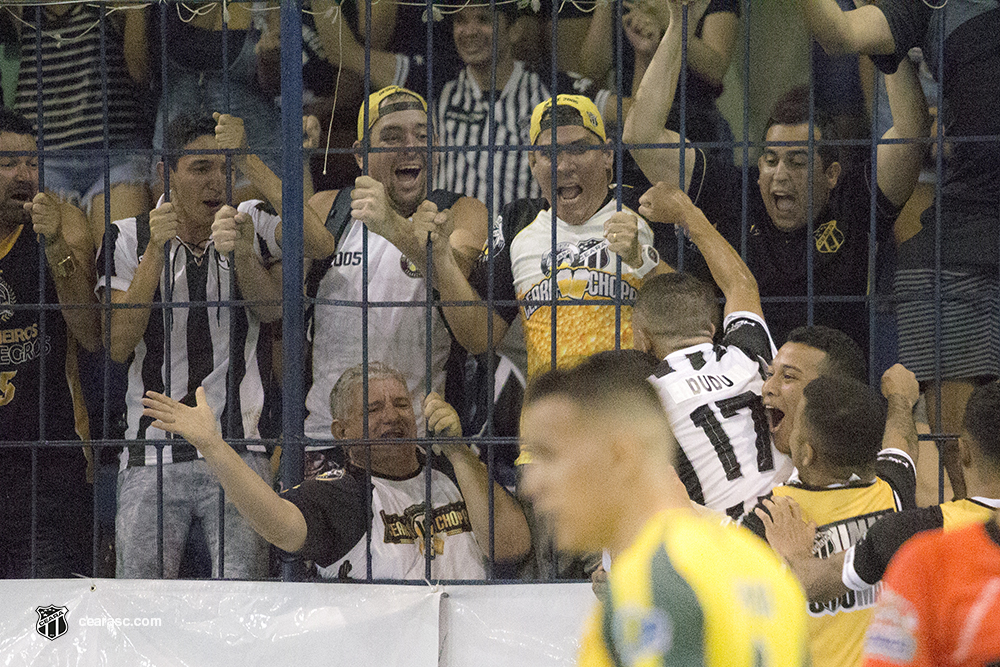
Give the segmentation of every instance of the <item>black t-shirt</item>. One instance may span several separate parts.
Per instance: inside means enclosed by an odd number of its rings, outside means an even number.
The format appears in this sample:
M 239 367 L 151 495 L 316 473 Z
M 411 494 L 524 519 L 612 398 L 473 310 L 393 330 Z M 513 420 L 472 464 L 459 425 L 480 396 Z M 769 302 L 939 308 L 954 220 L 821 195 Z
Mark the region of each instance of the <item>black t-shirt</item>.
M 871 527 L 865 537 L 855 545 L 851 566 L 858 577 L 869 585 L 873 585 L 881 579 L 892 557 L 905 542 L 915 535 L 926 530 L 949 529 L 956 527 L 952 520 L 959 516 L 963 517 L 960 525 L 964 525 L 967 518 L 971 516 L 979 516 L 983 521 L 994 511 L 994 507 L 973 499 L 964 499 L 941 505 L 914 509 L 885 516 Z M 948 508 L 948 517 L 943 513 L 943 508 Z
M 43 308 L 25 308 L 33 304 L 59 304 L 58 296 L 47 263 L 44 268 L 44 283 L 39 286 L 39 243 L 30 225 L 25 224 L 10 248 L 0 251 L 0 425 L 0 441 L 77 440 L 73 403 L 66 371 L 68 330 L 64 318 L 58 309 L 44 308 L 44 337 L 42 319 Z M 44 449 L 39 452 L 46 457 L 67 457 L 64 449 Z M 40 434 L 39 414 L 43 409 L 45 414 L 45 432 Z M 44 359 L 44 380 L 41 384 L 45 405 L 40 404 L 40 384 Z M 21 454 L 28 450 L 7 450 Z
M 781 346 L 793 328 L 807 324 L 807 227 L 788 233 L 777 229 L 771 221 L 756 183 L 759 176 L 759 169 L 753 165 L 748 171 L 746 254 L 745 261 L 758 282 L 765 318 L 776 344 Z M 867 166 L 863 169 L 845 169 L 813 226 L 813 292 L 814 296 L 863 297 L 868 293 L 868 259 L 871 213 L 870 171 Z M 738 251 L 742 249 L 742 169 L 708 158 L 698 149 L 689 195 L 721 233 Z M 863 300 L 816 302 L 814 306 L 814 323 L 841 329 L 866 349 L 868 338 L 868 310 Z M 890 250 L 892 225 L 900 210 L 878 189 L 875 200 L 877 247 L 885 251 Z
M 897 51 L 890 55 L 873 57 L 876 66 L 885 73 L 894 72 L 911 47 L 920 46 L 932 72 L 943 86 L 944 106 L 941 117 L 946 138 L 1000 135 L 1000 29 L 1000 0 L 949 0 L 946 11 L 934 8 L 932 3 L 909 0 L 881 0 L 878 5 L 888 21 Z M 942 262 L 947 266 L 996 266 L 1000 252 L 1000 141 L 953 142 L 951 157 L 947 160 L 941 188 L 942 218 Z M 923 229 L 900 248 L 900 266 L 904 268 L 929 267 L 934 263 L 935 212 L 932 206 L 922 216 Z M 942 20 L 944 24 L 944 42 L 939 41 Z
M 302 513 L 307 525 L 306 542 L 297 554 L 306 560 L 311 560 L 324 567 L 339 560 L 349 553 L 364 537 L 371 524 L 370 516 L 366 522 L 365 513 L 367 489 L 364 469 L 348 464 L 345 468 L 337 469 L 305 482 L 282 493 L 282 497 L 293 503 Z M 441 456 L 434 456 L 432 464 L 434 469 L 442 472 L 457 486 L 453 469 L 447 459 Z M 420 455 L 421 469 L 411 477 L 422 475 L 424 458 Z M 373 535 L 373 539 L 382 539 L 377 535 Z

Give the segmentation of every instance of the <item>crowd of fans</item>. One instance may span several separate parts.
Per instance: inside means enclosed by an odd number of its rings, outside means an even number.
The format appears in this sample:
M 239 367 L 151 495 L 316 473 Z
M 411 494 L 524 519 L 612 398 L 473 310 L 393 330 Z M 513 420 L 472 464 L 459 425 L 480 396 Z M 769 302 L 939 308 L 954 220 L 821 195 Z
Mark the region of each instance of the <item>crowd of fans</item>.
M 857 665 L 890 555 L 919 530 L 987 521 L 997 506 L 1000 210 L 1000 4 L 992 0 L 908 1 L 796 0 L 795 11 L 827 54 L 848 54 L 865 93 L 889 112 L 864 150 L 840 141 L 863 133 L 843 109 L 864 117 L 871 105 L 845 103 L 838 76 L 816 76 L 815 86 L 776 92 L 760 144 L 738 165 L 730 124 L 716 104 L 735 49 L 744 3 L 733 0 L 644 0 L 626 4 L 620 24 L 612 3 L 574 3 L 555 19 L 550 6 L 434 4 L 432 60 L 419 10 L 393 1 L 361 6 L 313 0 L 303 13 L 304 147 L 305 361 L 301 389 L 282 392 L 282 289 L 282 247 L 281 116 L 279 54 L 292 40 L 279 34 L 277 3 L 174 4 L 74 3 L 0 9 L 6 51 L 21 57 L 14 95 L 0 111 L 0 408 L 2 420 L 0 575 L 265 578 L 284 560 L 324 579 L 590 578 L 603 590 L 602 554 L 565 549 L 540 487 L 522 494 L 522 467 L 556 465 L 549 441 L 517 440 L 522 400 L 535 405 L 573 380 L 549 369 L 614 367 L 650 379 L 676 440 L 675 479 L 697 511 L 758 533 L 789 563 L 811 599 L 807 628 L 813 665 Z M 892 577 L 891 611 L 874 612 L 875 656 L 898 663 L 898 615 L 913 611 L 912 557 Z M 282 410 L 291 395 L 305 404 L 305 482 L 279 489 Z M 897 230 L 929 160 L 935 165 L 935 201 L 905 240 Z M 938 440 L 954 501 L 937 506 L 937 447 L 917 437 L 919 427 L 962 438 Z M 943 87 L 939 124 L 934 125 L 920 71 Z M 539 51 L 557 22 L 557 53 Z M 579 476 L 580 511 L 587 507 L 587 475 Z M 322 144 L 351 150 L 323 156 Z

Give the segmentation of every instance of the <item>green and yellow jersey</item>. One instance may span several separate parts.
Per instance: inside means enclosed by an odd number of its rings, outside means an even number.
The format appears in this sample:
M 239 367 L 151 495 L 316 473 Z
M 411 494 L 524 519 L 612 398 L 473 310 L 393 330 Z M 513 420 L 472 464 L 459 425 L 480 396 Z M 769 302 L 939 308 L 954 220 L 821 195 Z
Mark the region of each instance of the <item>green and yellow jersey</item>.
M 663 511 L 648 522 L 635 542 L 613 562 L 608 581 L 608 595 L 590 620 L 581 650 L 579 664 L 583 667 L 650 667 L 662 665 L 703 665 L 707 667 L 801 667 L 808 664 L 805 598 L 796 580 L 767 546 L 744 530 L 695 516 L 689 510 Z

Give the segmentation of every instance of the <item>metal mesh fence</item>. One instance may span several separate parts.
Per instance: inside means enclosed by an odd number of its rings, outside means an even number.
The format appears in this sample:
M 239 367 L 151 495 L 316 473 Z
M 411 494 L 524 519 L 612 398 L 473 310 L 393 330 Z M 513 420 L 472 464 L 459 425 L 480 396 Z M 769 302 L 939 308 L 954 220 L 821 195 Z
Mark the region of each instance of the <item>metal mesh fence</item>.
M 281 178 L 279 203 L 281 218 L 281 322 L 274 339 L 274 355 L 281 358 L 272 389 L 280 393 L 280 410 L 271 411 L 274 429 L 258 438 L 248 436 L 241 421 L 240 402 L 247 400 L 235 369 L 246 366 L 246 335 L 234 325 L 217 326 L 209 331 L 187 331 L 188 345 L 197 345 L 197 338 L 206 336 L 228 352 L 228 360 L 215 356 L 211 363 L 228 367 L 224 381 L 227 404 L 225 411 L 227 440 L 240 447 L 261 443 L 281 447 L 280 485 L 288 490 L 302 482 L 307 440 L 304 430 L 309 347 L 324 331 L 308 331 L 307 310 L 332 306 L 358 309 L 360 316 L 360 364 L 382 360 L 373 357 L 368 341 L 377 327 L 392 326 L 386 314 L 397 310 L 420 309 L 424 317 L 423 345 L 406 352 L 423 363 L 424 387 L 409 389 L 426 393 L 443 390 L 436 378 L 443 374 L 431 343 L 442 335 L 443 319 L 437 315 L 442 308 L 460 306 L 485 310 L 486 353 L 479 360 L 486 367 L 483 375 L 492 386 L 497 368 L 494 314 L 505 306 L 515 305 L 527 309 L 550 308 L 548 365 L 557 365 L 559 337 L 572 336 L 572 328 L 560 329 L 560 324 L 580 307 L 597 308 L 613 305 L 613 348 L 628 347 L 631 334 L 628 330 L 630 299 L 623 295 L 623 268 L 620 260 L 614 268 L 613 293 L 602 300 L 560 299 L 564 290 L 556 263 L 562 249 L 553 224 L 548 252 L 552 261 L 545 298 L 524 297 L 511 303 L 499 297 L 496 252 L 488 252 L 482 262 L 485 277 L 480 301 L 451 301 L 440 298 L 435 289 L 434 253 L 439 251 L 429 237 L 423 248 L 423 294 L 402 300 L 373 298 L 369 290 L 383 267 L 370 265 L 374 233 L 366 228 L 359 233 L 360 300 L 303 294 L 306 237 L 303 211 L 310 188 L 304 181 L 303 164 L 318 155 L 357 155 L 361 172 L 368 174 L 370 157 L 399 150 L 374 144 L 370 131 L 371 110 L 366 102 L 361 105 L 361 136 L 358 149 L 346 145 L 303 149 L 302 109 L 312 92 L 303 88 L 303 34 L 308 41 L 318 21 L 330 21 L 339 30 L 348 30 L 340 5 L 321 12 L 296 0 L 271 7 L 264 3 L 185 3 L 165 2 L 130 5 L 100 2 L 85 5 L 94 19 L 91 24 L 75 24 L 74 32 L 62 33 L 51 27 L 63 13 L 46 16 L 48 10 L 71 3 L 20 4 L 1 8 L 14 32 L 4 53 L 8 58 L 19 46 L 22 56 L 32 45 L 35 56 L 37 151 L 12 151 L 3 155 L 37 157 L 39 192 L 54 184 L 46 169 L 76 157 L 98 160 L 90 164 L 102 197 L 103 212 L 91 217 L 103 221 L 104 240 L 113 238 L 113 172 L 125 157 L 139 155 L 154 164 L 162 158 L 179 160 L 183 156 L 225 155 L 224 204 L 239 204 L 234 192 L 239 189 L 232 167 L 247 154 L 258 154 Z M 742 83 L 742 98 L 735 113 L 728 114 L 742 128 L 738 138 L 688 142 L 692 117 L 687 106 L 689 83 L 689 9 L 684 12 L 678 102 L 678 142 L 645 146 L 679 154 L 679 188 L 689 191 L 691 184 L 685 181 L 687 153 L 681 146 L 735 153 L 741 166 L 742 184 L 739 193 L 739 231 L 730 241 L 747 259 L 752 235 L 762 233 L 751 226 L 754 158 L 768 146 L 804 147 L 807 171 L 812 172 L 823 146 L 832 146 L 861 155 L 859 163 L 868 163 L 866 200 L 869 212 L 865 248 L 852 250 L 864 254 L 865 292 L 856 294 L 826 293 L 818 288 L 815 277 L 823 259 L 816 243 L 805 243 L 805 283 L 796 294 L 763 294 L 766 309 L 776 304 L 805 304 L 803 324 L 814 324 L 817 308 L 838 304 L 863 304 L 868 340 L 867 351 L 871 382 L 875 384 L 887 358 L 878 351 L 895 333 L 891 315 L 896 302 L 883 282 L 892 269 L 881 261 L 887 256 L 877 240 L 885 236 L 877 215 L 878 197 L 878 172 L 869 166 L 877 163 L 880 145 L 907 140 L 883 140 L 878 118 L 881 104 L 877 79 L 867 137 L 830 139 L 817 136 L 817 79 L 810 68 L 808 138 L 803 142 L 769 143 L 756 139 L 750 123 L 756 96 L 751 87 L 753 63 L 766 56 L 751 49 L 756 14 L 762 6 L 740 0 L 737 10 L 742 31 L 732 47 L 744 53 L 733 65 L 737 83 Z M 90 416 L 90 441 L 99 482 L 92 487 L 90 503 L 96 508 L 91 520 L 90 572 L 108 572 L 106 545 L 99 537 L 108 534 L 111 526 L 102 524 L 100 508 L 108 506 L 108 499 L 99 494 L 100 480 L 113 488 L 118 465 L 112 453 L 137 442 L 124 436 L 118 412 L 122 400 L 136 401 L 137 394 L 125 391 L 128 378 L 121 360 L 113 359 L 112 320 L 116 312 L 131 309 L 148 309 L 149 319 L 162 324 L 162 364 L 168 369 L 187 362 L 191 352 L 171 347 L 177 339 L 169 333 L 187 324 L 194 309 L 231 312 L 226 322 L 236 322 L 234 312 L 265 304 L 254 302 L 236 280 L 228 280 L 228 293 L 204 294 L 202 298 L 175 299 L 177 275 L 173 266 L 179 248 L 170 240 L 164 248 L 164 266 L 155 297 L 142 304 L 130 306 L 112 295 L 119 287 L 101 290 L 101 301 L 79 307 L 97 312 L 102 320 L 103 344 L 83 368 Z M 434 128 L 448 104 L 441 91 L 438 68 L 440 53 L 435 50 L 435 34 L 450 31 L 448 20 L 395 26 L 397 31 L 422 33 L 425 39 L 423 52 L 404 54 L 412 59 L 422 58 L 425 75 L 421 93 L 427 101 L 427 116 L 432 128 L 422 138 L 423 146 L 407 146 L 421 156 L 428 197 L 434 191 L 433 174 L 440 173 L 435 161 L 449 154 L 465 155 L 471 163 L 477 153 L 487 154 L 484 171 L 486 220 L 485 240 L 502 238 L 497 191 L 511 175 L 497 174 L 498 156 L 510 153 L 535 153 L 534 161 L 544 156 L 551 165 L 550 178 L 556 182 L 560 155 L 554 123 L 549 141 L 537 146 L 523 141 L 524 131 L 517 140 L 499 141 L 501 124 L 511 112 L 500 107 L 507 82 L 500 80 L 501 38 L 512 20 L 496 0 L 479 5 L 468 4 L 443 8 L 447 14 L 477 6 L 488 8 L 492 28 L 488 58 L 490 63 L 487 89 L 480 92 L 487 111 L 479 121 L 485 128 L 481 142 L 466 144 L 436 143 Z M 273 115 L 278 120 L 258 142 L 245 149 L 188 149 L 172 147 L 165 128 L 169 114 L 161 111 L 189 104 L 203 113 L 245 113 L 251 108 L 234 100 L 258 84 L 246 80 L 239 66 L 260 62 L 251 56 L 264 31 L 280 29 L 280 88 L 274 102 L 282 111 Z M 143 11 L 146 28 L 144 34 L 157 49 L 147 53 L 150 87 L 159 97 L 159 105 L 147 104 L 145 113 L 154 115 L 159 107 L 157 147 L 116 144 L 114 77 L 122 74 L 109 65 L 108 53 L 127 48 L 120 15 L 129 11 Z M 51 147 L 64 141 L 63 131 L 49 126 L 56 103 L 46 96 L 46 86 L 57 86 L 45 60 L 53 43 L 61 50 L 65 43 L 86 43 L 86 35 L 97 36 L 87 57 L 97 56 L 105 66 L 99 67 L 100 81 L 89 81 L 91 97 L 103 113 L 101 137 L 91 137 L 85 148 Z M 39 504 L 38 489 L 45 486 L 45 475 L 54 474 L 50 468 L 39 469 L 39 455 L 54 448 L 67 451 L 78 449 L 81 443 L 67 436 L 52 437 L 51 395 L 44 380 L 37 387 L 37 438 L 3 442 L 5 452 L 28 450 L 27 467 L 9 469 L 27 474 L 29 491 L 30 568 L 28 576 L 41 576 L 38 568 L 51 544 L 38 542 L 39 528 L 44 528 L 52 506 Z M 630 189 L 627 153 L 637 147 L 622 140 L 622 120 L 630 113 L 643 113 L 639 108 L 626 109 L 633 93 L 625 87 L 627 39 L 621 27 L 630 9 L 619 1 L 611 4 L 615 29 L 612 54 L 611 101 L 604 111 L 613 111 L 617 121 L 608 134 L 614 158 L 612 198 L 616 212 L 628 207 L 626 191 Z M 932 181 L 936 192 L 934 216 L 935 243 L 933 293 L 928 296 L 933 304 L 935 341 L 934 378 L 943 378 L 940 353 L 943 315 L 941 240 L 943 234 L 939 193 L 944 179 L 946 149 L 949 145 L 943 124 L 938 124 L 936 136 L 913 140 L 936 146 Z M 158 440 L 150 437 L 141 444 L 154 447 L 155 471 L 156 527 L 146 533 L 155 539 L 142 547 L 156 552 L 160 576 L 164 576 L 164 536 L 171 529 L 164 525 L 164 471 L 176 464 L 164 461 L 164 449 L 178 443 L 175 439 Z M 198 19 L 203 15 L 217 16 L 211 52 L 220 59 L 200 72 L 187 71 L 193 57 L 202 57 L 201 45 L 179 43 L 172 27 Z M 486 411 L 481 432 L 475 439 L 492 481 L 500 478 L 496 451 L 516 445 L 516 438 L 495 433 L 494 400 L 487 400 L 481 407 Z M 542 26 L 541 39 L 550 54 L 568 52 L 561 36 L 571 29 L 562 27 L 568 4 L 553 0 L 537 22 Z M 510 576 L 510 570 L 498 569 L 493 562 L 496 548 L 494 514 L 496 494 L 504 492 L 490 483 L 485 491 L 489 517 L 487 536 L 480 538 L 480 545 L 487 558 L 483 581 L 491 581 Z M 47 341 L 61 307 L 46 293 L 38 303 L 22 301 L 3 304 L 4 312 L 38 312 L 38 339 Z M 372 81 L 376 64 L 372 22 L 365 21 L 356 39 L 365 48 L 358 96 L 364 101 L 379 87 Z M 434 519 L 422 516 L 415 524 L 415 538 L 423 542 L 424 579 L 434 578 L 435 531 L 429 528 Z M 220 488 L 216 507 L 219 563 L 214 576 L 227 577 L 225 497 Z M 927 396 L 935 431 L 920 438 L 940 444 L 957 436 L 942 431 L 941 382 L 937 382 L 937 391 Z M 553 55 L 538 75 L 549 91 L 566 92 L 561 65 Z M 357 564 L 353 576 L 373 581 L 373 543 L 383 539 L 368 524 L 363 565 Z M 944 109 L 944 21 L 940 22 L 939 48 L 935 106 Z M 817 239 L 825 232 L 814 228 L 814 183 L 808 180 L 806 239 Z M 158 389 L 166 394 L 179 397 L 189 393 L 172 386 L 178 376 L 151 368 L 143 372 L 162 375 Z M 667 241 L 676 245 L 675 269 L 682 270 L 691 262 L 691 247 L 675 237 Z M 336 447 L 371 444 L 368 409 L 362 411 L 362 439 L 337 442 Z M 102 264 L 93 266 L 98 275 L 114 276 L 116 257 L 107 247 Z M 37 280 L 44 284 L 48 270 L 44 243 L 37 244 Z M 432 466 L 423 466 L 424 508 L 432 506 Z M 163 169 L 163 203 L 175 203 L 171 183 L 172 169 Z M 0 375 L 0 397 L 10 398 L 18 382 L 11 376 Z M 371 405 L 371 384 L 366 372 L 361 379 L 361 406 Z M 38 357 L 39 378 L 48 378 L 47 365 L 63 362 L 41 353 Z M 433 444 L 451 444 L 455 438 L 429 437 L 416 440 L 429 452 Z M 283 562 L 281 576 L 290 580 L 300 575 L 295 562 Z M 596 8 L 590 3 L 573 3 L 584 19 Z M 353 127 L 353 112 L 344 112 L 335 102 L 332 123 L 345 114 Z M 364 516 L 375 513 L 371 492 L 365 495 Z M 371 456 L 363 472 L 366 486 L 372 486 Z M 428 0 L 423 11 L 430 16 L 443 9 Z M 218 260 L 236 268 L 237 258 L 232 253 Z M 399 447 L 413 447 L 413 438 L 392 440 Z M 343 64 L 343 57 L 327 53 L 326 57 L 334 66 Z M 942 501 L 944 492 L 943 456 L 938 483 Z M 373 4 L 367 0 L 363 14 L 373 16 Z M 556 199 L 551 202 L 553 219 L 560 214 Z M 4 414 L 5 422 L 18 420 L 22 416 Z M 673 235 L 672 230 L 656 229 L 656 235 Z M 978 137 L 983 142 L 996 142 L 998 137 Z M 239 30 L 230 26 L 240 13 Z M 27 65 L 21 63 L 21 78 L 26 77 Z M 466 385 L 458 395 L 477 389 Z M 272 335 L 265 327 L 260 334 L 262 338 Z M 183 55 L 188 46 L 195 56 Z M 189 97 L 200 90 L 200 100 Z M 338 73 L 333 91 L 341 84 Z M 16 100 L 19 106 L 23 97 L 19 92 Z M 524 128 L 527 117 L 519 121 Z M 328 211 L 318 212 L 324 219 Z

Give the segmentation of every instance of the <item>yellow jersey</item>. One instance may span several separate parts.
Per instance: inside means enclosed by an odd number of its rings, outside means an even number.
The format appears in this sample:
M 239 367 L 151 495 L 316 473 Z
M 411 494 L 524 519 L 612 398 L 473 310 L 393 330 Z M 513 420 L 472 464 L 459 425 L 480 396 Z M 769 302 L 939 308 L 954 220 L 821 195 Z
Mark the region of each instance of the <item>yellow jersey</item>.
M 801 667 L 808 664 L 805 598 L 798 583 L 769 548 L 749 532 L 735 526 L 723 526 L 685 510 L 667 510 L 651 519 L 631 546 L 615 560 L 608 578 L 608 595 L 589 620 L 578 663 L 583 667 L 650 667 L 662 665 L 703 665 L 707 667 Z
M 826 487 L 813 487 L 802 483 L 794 476 L 787 484 L 773 488 L 772 495 L 791 497 L 801 506 L 803 520 L 815 522 L 818 526 L 813 551 L 814 555 L 824 558 L 847 550 L 863 538 L 869 528 L 881 517 L 900 510 L 914 507 L 915 469 L 908 455 L 898 449 L 882 450 L 876 463 L 876 477 L 870 482 L 857 481 Z M 878 586 L 872 586 L 860 591 L 851 590 L 839 598 L 823 603 L 810 602 L 808 606 L 810 651 L 813 667 L 859 667 L 862 663 L 865 633 L 874 607 Z M 765 534 L 760 519 L 750 512 L 742 523 L 759 535 Z

